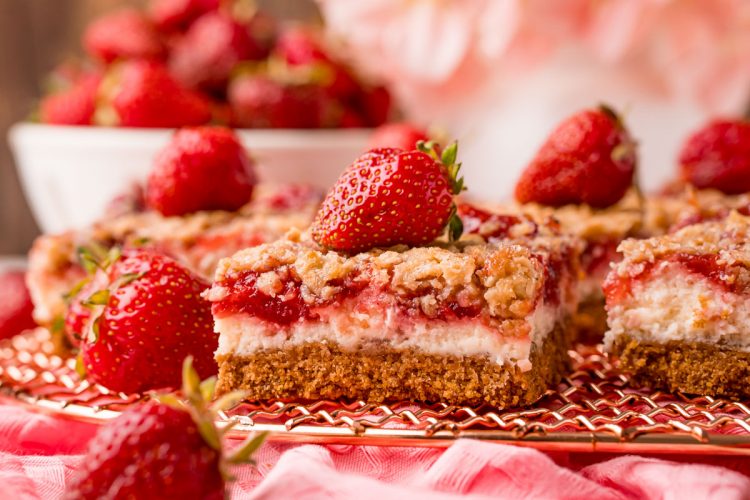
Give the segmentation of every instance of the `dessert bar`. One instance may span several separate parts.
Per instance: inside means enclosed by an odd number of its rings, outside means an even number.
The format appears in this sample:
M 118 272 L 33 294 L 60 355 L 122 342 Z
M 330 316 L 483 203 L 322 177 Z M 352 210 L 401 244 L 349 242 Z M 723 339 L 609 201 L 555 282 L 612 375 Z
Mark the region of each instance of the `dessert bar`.
M 750 218 L 733 211 L 727 218 L 688 226 L 671 234 L 644 240 L 627 240 L 619 247 L 625 259 L 615 266 L 605 283 L 609 330 L 605 338 L 606 349 L 619 358 L 622 368 L 632 373 L 635 381 L 648 386 L 699 394 L 750 397 L 750 261 Z
M 212 303 L 216 329 L 220 336 L 216 357 L 219 367 L 218 392 L 240 389 L 248 391 L 250 399 L 327 398 L 351 398 L 377 402 L 387 400 L 440 401 L 455 404 L 489 404 L 506 407 L 530 404 L 557 382 L 567 368 L 569 340 L 566 326 L 575 308 L 580 244 L 574 238 L 541 236 L 488 243 L 479 236 L 466 236 L 458 242 L 419 247 L 398 246 L 350 255 L 323 249 L 299 231 L 291 231 L 284 239 L 242 251 L 220 262 L 212 289 L 205 295 Z

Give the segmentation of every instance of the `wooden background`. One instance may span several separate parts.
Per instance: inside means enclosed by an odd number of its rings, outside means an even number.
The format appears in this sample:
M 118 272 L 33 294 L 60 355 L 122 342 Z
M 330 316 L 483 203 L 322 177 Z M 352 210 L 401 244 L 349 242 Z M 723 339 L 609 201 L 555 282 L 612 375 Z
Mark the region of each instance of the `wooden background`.
M 118 5 L 137 5 L 143 2 L 132 0 L 0 0 L 0 255 L 21 254 L 27 251 L 38 230 L 24 199 L 17 177 L 6 139 L 8 129 L 13 123 L 27 117 L 40 94 L 45 75 L 60 61 L 70 54 L 79 52 L 79 37 L 89 19 Z M 268 0 L 258 2 L 263 8 L 280 17 L 306 19 L 315 15 L 314 5 L 308 0 Z

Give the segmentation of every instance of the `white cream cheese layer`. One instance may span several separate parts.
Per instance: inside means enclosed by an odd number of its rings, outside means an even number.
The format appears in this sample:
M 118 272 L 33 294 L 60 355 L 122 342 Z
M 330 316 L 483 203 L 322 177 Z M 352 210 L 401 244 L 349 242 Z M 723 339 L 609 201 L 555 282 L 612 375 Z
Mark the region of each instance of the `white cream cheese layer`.
M 673 341 L 683 341 L 726 345 L 750 352 L 750 301 L 747 296 L 733 293 L 699 275 L 688 272 L 678 264 L 670 263 L 655 269 L 649 279 L 634 282 L 631 295 L 622 302 L 608 308 L 609 331 L 605 334 L 605 346 L 608 350 L 618 336 L 626 334 L 639 341 L 662 343 Z
M 362 313 L 337 307 L 317 311 L 321 316 L 320 320 L 295 323 L 283 329 L 273 324 L 243 315 L 215 318 L 215 330 L 220 334 L 217 355 L 232 354 L 238 356 L 249 355 L 261 350 L 272 349 L 281 349 L 308 342 L 333 342 L 348 350 L 355 350 L 363 347 L 381 345 L 394 349 L 417 349 L 427 353 L 441 355 L 487 356 L 500 365 L 508 362 L 517 363 L 523 371 L 532 368 L 528 360 L 532 343 L 539 345 L 556 326 L 558 308 L 541 307 L 527 318 L 530 328 L 529 337 L 515 338 L 503 336 L 500 332 L 476 319 L 462 319 L 449 322 L 404 318 L 393 308 Z

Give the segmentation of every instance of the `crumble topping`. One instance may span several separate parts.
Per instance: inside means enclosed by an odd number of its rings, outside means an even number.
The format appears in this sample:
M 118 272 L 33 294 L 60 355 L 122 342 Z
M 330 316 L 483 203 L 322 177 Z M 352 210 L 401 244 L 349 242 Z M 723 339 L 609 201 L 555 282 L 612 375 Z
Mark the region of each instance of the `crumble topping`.
M 588 241 L 595 241 L 615 239 L 621 239 L 635 234 L 642 228 L 643 214 L 638 196 L 634 191 L 630 190 L 621 201 L 614 205 L 603 209 L 596 209 L 584 204 L 572 204 L 559 207 L 550 207 L 534 203 L 485 206 L 496 213 L 510 213 L 528 216 L 538 223 L 545 224 L 551 219 L 555 219 L 559 222 L 561 231 L 566 234 L 577 236 Z
M 750 204 L 750 194 L 728 195 L 714 189 L 696 189 L 690 186 L 686 186 L 660 195 L 651 196 L 646 199 L 646 218 L 644 222 L 644 234 L 649 236 L 662 234 L 668 232 L 676 227 L 683 227 L 689 224 L 726 217 L 731 210 L 744 210 L 746 214 Z
M 717 265 L 750 267 L 750 218 L 733 211 L 725 220 L 700 223 L 688 226 L 674 233 L 642 240 L 630 239 L 623 241 L 617 249 L 624 254 L 624 260 L 615 267 L 615 272 L 622 275 L 627 274 L 628 269 L 640 263 L 652 263 L 664 257 L 676 254 L 695 255 L 709 255 L 717 257 Z
M 522 318 L 529 314 L 540 301 L 540 295 L 548 277 L 545 268 L 551 258 L 563 260 L 564 271 L 557 286 L 566 287 L 577 277 L 578 245 L 576 240 L 568 237 L 540 238 L 532 244 L 520 244 L 504 241 L 489 244 L 476 237 L 453 243 L 437 242 L 432 246 L 410 248 L 403 246 L 373 250 L 349 256 L 319 247 L 307 234 L 293 229 L 282 240 L 243 250 L 219 263 L 213 288 L 206 294 L 210 301 L 219 302 L 231 292 L 223 285 L 249 271 L 263 277 L 262 291 L 274 291 L 269 285 L 291 279 L 301 282 L 301 296 L 306 303 L 313 304 L 329 300 L 350 284 L 357 284 L 406 298 L 416 299 L 424 312 L 434 312 L 438 303 L 451 300 L 462 307 L 486 308 L 490 316 L 498 318 Z M 277 278 L 265 277 L 270 273 L 276 274 Z

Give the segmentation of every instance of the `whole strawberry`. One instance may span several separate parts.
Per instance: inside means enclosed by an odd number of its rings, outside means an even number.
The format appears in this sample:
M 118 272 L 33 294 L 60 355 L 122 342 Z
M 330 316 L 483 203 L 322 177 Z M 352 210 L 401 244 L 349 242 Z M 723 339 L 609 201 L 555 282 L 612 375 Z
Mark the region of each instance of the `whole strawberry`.
M 146 190 L 146 205 L 167 216 L 181 215 L 201 210 L 237 210 L 250 200 L 256 181 L 253 163 L 232 131 L 221 127 L 199 127 L 179 130 L 170 142 L 157 156 L 154 167 L 148 178 Z
M 207 100 L 197 94 L 182 87 L 172 78 L 164 65 L 155 61 L 136 60 L 114 65 L 110 68 L 102 85 L 95 118 L 98 125 L 133 127 L 163 127 L 168 128 L 206 124 L 211 118 L 211 110 Z
M 164 46 L 155 28 L 149 19 L 136 9 L 125 8 L 103 16 L 90 24 L 83 35 L 83 45 L 87 52 L 94 58 L 109 63 L 116 59 L 147 58 L 161 58 L 164 54 Z
M 185 30 L 195 19 L 208 12 L 219 9 L 220 0 L 150 0 L 148 7 L 148 12 L 151 19 L 160 30 L 166 31 Z
M 283 83 L 265 76 L 247 74 L 238 76 L 231 82 L 228 93 L 228 97 L 232 110 L 232 114 L 235 126 L 249 128 L 317 128 L 326 125 L 326 115 L 330 101 L 323 88 L 315 85 L 292 85 Z
M 265 58 L 270 50 L 273 27 L 266 27 L 265 18 L 255 18 L 247 22 L 241 22 L 222 10 L 205 14 L 192 24 L 182 39 L 177 42 L 170 57 L 169 66 L 171 71 L 182 84 L 192 88 L 200 88 L 217 91 L 223 90 L 233 69 L 240 61 L 256 61 Z M 256 23 L 263 23 L 259 28 Z
M 199 296 L 208 285 L 167 256 L 143 250 L 125 250 L 121 256 L 108 265 L 102 265 L 93 280 L 107 285 L 82 300 L 93 310 L 80 345 L 82 362 L 87 378 L 114 391 L 130 393 L 162 388 L 179 387 L 182 362 L 189 355 L 194 356 L 196 369 L 204 377 L 217 373 L 213 353 L 217 346 L 209 303 Z
M 567 204 L 586 204 L 598 208 L 608 207 L 621 199 L 632 184 L 637 161 L 635 143 L 617 114 L 607 107 L 602 106 L 596 109 L 585 110 L 570 117 L 557 126 L 523 172 L 515 189 L 515 198 L 522 203 L 534 202 L 550 206 L 561 206 Z
M 224 499 L 228 464 L 252 463 L 251 454 L 260 447 L 265 437 L 263 434 L 252 436 L 231 456 L 224 456 L 222 448 L 224 433 L 215 427 L 214 420 L 217 409 L 227 409 L 237 403 L 242 396 L 236 393 L 222 398 L 212 405 L 207 404 L 215 381 L 210 379 L 198 385 L 198 375 L 191 369 L 189 357 L 185 363 L 185 379 L 183 391 L 189 402 L 183 403 L 171 394 L 158 398 L 164 403 L 150 402 L 129 409 L 116 419 L 103 426 L 89 443 L 84 457 L 64 495 L 65 499 L 188 499 Z
M 455 214 L 454 196 L 463 190 L 463 178 L 456 178 L 461 165 L 456 163 L 457 147 L 455 143 L 448 147 L 439 159 L 433 145 L 420 143 L 420 150 L 406 151 L 392 148 L 376 149 L 364 154 L 345 170 L 325 199 L 312 226 L 312 236 L 320 245 L 336 250 L 354 253 L 374 248 L 403 244 L 414 246 L 429 243 L 441 235 L 448 225 L 451 239 L 459 237 L 462 230 L 460 220 Z
M 18 334 L 27 329 L 33 328 L 37 325 L 32 318 L 33 304 L 25 283 L 25 273 L 21 271 L 7 271 L 0 274 L 0 339 L 8 338 Z
M 407 150 L 411 150 L 415 148 L 417 143 L 421 141 L 426 143 L 429 139 L 425 131 L 409 123 L 390 123 L 378 127 L 373 133 L 369 142 L 369 149 L 385 148 L 389 147 Z
M 679 161 L 683 178 L 697 188 L 710 188 L 717 189 L 727 194 L 737 194 L 750 191 L 750 122 L 741 120 L 713 120 L 690 136 L 683 146 L 679 156 Z
M 40 103 L 39 118 L 42 123 L 61 125 L 91 125 L 93 121 L 97 94 L 101 80 L 101 75 L 96 72 L 82 76 L 73 82 L 71 87 L 53 93 L 44 97 Z

